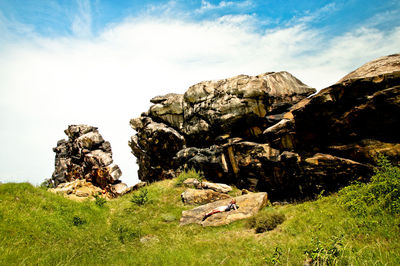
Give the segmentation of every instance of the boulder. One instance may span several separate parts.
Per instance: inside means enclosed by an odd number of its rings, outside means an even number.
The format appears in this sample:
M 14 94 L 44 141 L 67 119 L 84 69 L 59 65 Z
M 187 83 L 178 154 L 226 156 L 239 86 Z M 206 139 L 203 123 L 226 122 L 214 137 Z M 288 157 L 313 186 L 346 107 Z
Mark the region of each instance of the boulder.
M 101 190 L 105 189 L 112 194 L 111 185 L 118 183 L 122 173 L 118 165 L 113 163 L 111 147 L 110 143 L 104 140 L 96 127 L 85 125 L 71 125 L 64 131 L 68 137 L 68 141 L 64 139 L 57 142 L 57 146 L 53 149 L 56 154 L 55 159 L 55 169 L 51 179 L 54 186 L 62 190 L 69 187 L 62 184 L 78 180 L 84 180 L 97 187 Z M 88 191 L 86 186 L 73 195 L 80 197 L 87 197 L 91 195 L 91 191 Z
M 119 183 L 111 185 L 111 191 L 114 195 L 119 196 L 123 195 L 130 191 L 130 188 L 126 185 L 128 184 L 122 183 Z
M 286 110 L 290 106 L 315 92 L 316 90 L 306 85 L 287 72 L 269 72 L 256 76 L 240 75 L 232 78 L 215 81 L 207 81 L 201 82 L 192 86 L 185 92 L 183 102 L 183 112 L 184 118 L 182 131 L 187 137 L 187 141 L 190 146 L 196 146 L 203 147 L 207 144 L 213 144 L 215 138 L 220 135 L 227 134 L 238 134 L 242 135 L 251 134 L 257 135 L 263 132 L 261 128 L 265 127 L 265 116 L 280 113 Z M 248 131 L 249 128 L 253 128 L 253 131 Z
M 226 194 L 214 191 L 215 190 L 207 189 L 193 189 L 189 188 L 181 194 L 181 198 L 183 203 L 186 204 L 204 204 L 216 201 L 223 199 L 227 199 L 231 197 L 230 196 Z
M 200 181 L 197 180 L 199 179 L 193 178 L 189 178 L 183 181 L 183 185 L 186 187 L 197 188 L 201 188 Z
M 200 189 L 210 189 L 217 192 L 223 193 L 227 193 L 231 191 L 232 191 L 232 187 L 228 185 L 221 183 L 215 183 L 204 181 L 201 182 L 194 178 L 187 178 L 183 183 L 184 186 L 189 187 Z
M 59 184 L 56 188 L 50 188 L 49 191 L 53 193 L 60 194 L 64 195 L 64 197 L 74 200 L 78 201 L 82 201 L 88 199 L 94 200 L 96 196 L 103 197 L 109 199 L 113 197 L 114 195 L 108 192 L 104 189 L 102 189 L 85 180 L 78 180 L 73 181 Z
M 231 191 L 232 191 L 232 187 L 228 185 L 220 183 L 205 182 L 201 182 L 201 187 L 204 189 L 208 189 L 212 190 L 216 192 L 223 193 L 227 193 Z
M 267 193 L 263 192 L 258 193 L 250 193 L 245 195 L 239 196 L 235 198 L 238 206 L 240 207 L 236 210 L 232 210 L 228 212 L 217 213 L 209 217 L 203 221 L 204 215 L 212 210 L 217 207 L 229 204 L 231 199 L 220 200 L 194 208 L 195 209 L 184 211 L 182 212 L 182 216 L 180 220 L 180 225 L 195 224 L 199 224 L 203 226 L 216 226 L 225 225 L 233 222 L 239 220 L 248 218 L 254 215 L 261 209 L 266 206 L 268 200 Z

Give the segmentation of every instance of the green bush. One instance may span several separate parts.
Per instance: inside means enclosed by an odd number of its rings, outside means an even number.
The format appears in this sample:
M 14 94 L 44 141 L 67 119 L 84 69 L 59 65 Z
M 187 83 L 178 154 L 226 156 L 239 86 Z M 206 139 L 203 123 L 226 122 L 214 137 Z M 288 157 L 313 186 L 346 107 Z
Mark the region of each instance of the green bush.
M 378 157 L 377 162 L 378 166 L 374 169 L 375 173 L 368 184 L 356 183 L 345 188 L 339 192 L 339 203 L 341 204 L 354 213 L 358 215 L 364 215 L 377 213 L 384 211 L 393 214 L 400 214 L 400 170 L 399 166 L 393 166 L 387 158 L 382 155 Z
M 275 229 L 278 225 L 284 222 L 285 218 L 284 214 L 279 213 L 275 212 L 260 212 L 260 213 L 255 216 L 254 216 L 249 219 L 247 224 L 249 228 L 254 228 L 256 232 L 257 233 L 261 233 Z
M 190 178 L 192 178 L 196 179 L 200 182 L 202 182 L 204 178 L 202 173 L 197 171 L 194 169 L 189 169 L 191 170 L 181 172 L 178 176 L 176 180 L 175 186 L 178 187 L 182 186 L 184 181 Z
M 103 207 L 107 202 L 108 201 L 104 198 L 97 195 L 95 197 L 95 204 L 100 207 Z
M 75 226 L 79 226 L 84 224 L 88 222 L 84 219 L 78 216 L 74 216 L 73 219 L 73 225 Z
M 143 205 L 149 201 L 148 194 L 148 190 L 146 189 L 142 189 L 136 193 L 132 196 L 131 201 L 132 202 L 137 205 Z
M 53 184 L 51 179 L 45 179 L 40 185 L 39 187 L 42 188 L 46 189 L 53 188 L 54 188 L 54 184 Z
M 332 237 L 325 243 L 321 242 L 317 237 L 311 239 L 311 243 L 308 247 L 303 253 L 307 256 L 307 260 L 313 265 L 337 265 L 338 258 L 342 251 L 342 237 Z
M 130 242 L 137 240 L 141 237 L 142 233 L 141 229 L 140 227 L 136 227 L 135 225 L 130 223 L 123 220 L 117 220 L 119 221 L 114 221 L 111 225 L 111 229 L 115 234 L 120 243 L 124 244 Z

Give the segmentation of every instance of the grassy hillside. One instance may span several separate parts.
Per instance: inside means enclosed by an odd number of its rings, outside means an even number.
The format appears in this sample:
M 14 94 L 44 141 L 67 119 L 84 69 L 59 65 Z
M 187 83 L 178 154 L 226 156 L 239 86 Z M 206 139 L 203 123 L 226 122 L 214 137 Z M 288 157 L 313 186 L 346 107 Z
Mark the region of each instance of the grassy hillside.
M 271 212 L 285 214 L 286 220 L 274 230 L 258 234 L 248 227 L 248 221 L 239 221 L 230 225 L 213 228 L 203 228 L 197 225 L 179 227 L 179 220 L 182 210 L 191 208 L 181 204 L 180 195 L 184 188 L 175 186 L 176 180 L 167 180 L 147 186 L 148 200 L 142 205 L 133 203 L 131 194 L 106 203 L 102 206 L 93 201 L 80 203 L 68 200 L 26 183 L 20 184 L 0 184 L 0 264 L 78 265 L 99 264 L 128 265 L 262 265 L 266 264 L 303 265 L 307 258 L 314 258 L 314 263 L 346 265 L 400 265 L 400 221 L 398 213 L 370 207 L 375 205 L 367 202 L 363 212 L 351 207 L 361 203 L 351 203 L 354 192 L 357 188 L 353 186 L 339 195 L 332 195 L 310 202 L 280 206 L 268 206 L 261 212 L 261 216 Z

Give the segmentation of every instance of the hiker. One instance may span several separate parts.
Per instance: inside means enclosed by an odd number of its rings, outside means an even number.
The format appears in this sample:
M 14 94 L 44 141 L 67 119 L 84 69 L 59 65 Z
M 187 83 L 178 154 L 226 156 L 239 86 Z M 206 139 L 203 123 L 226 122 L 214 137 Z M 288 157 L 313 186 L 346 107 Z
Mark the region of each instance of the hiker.
M 216 213 L 223 212 L 227 212 L 233 209 L 236 210 L 240 207 L 236 204 L 236 200 L 234 199 L 232 199 L 230 203 L 227 205 L 220 206 L 207 213 L 203 218 L 202 220 L 204 221 L 206 219 L 210 216 Z

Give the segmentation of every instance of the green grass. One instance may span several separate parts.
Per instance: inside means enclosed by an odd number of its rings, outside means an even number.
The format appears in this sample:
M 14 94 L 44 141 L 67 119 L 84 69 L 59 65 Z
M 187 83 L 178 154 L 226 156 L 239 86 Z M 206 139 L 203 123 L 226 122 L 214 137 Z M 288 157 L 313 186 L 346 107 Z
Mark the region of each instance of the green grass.
M 176 180 L 165 180 L 146 187 L 148 200 L 141 205 L 131 202 L 133 195 L 129 194 L 100 206 L 95 201 L 75 202 L 25 183 L 21 184 L 0 184 L 0 265 L 28 264 L 43 265 L 237 265 L 263 265 L 277 262 L 283 265 L 303 265 L 307 257 L 305 252 L 319 258 L 319 264 L 356 265 L 400 265 L 400 220 L 399 215 L 385 212 L 363 216 L 356 215 L 339 201 L 341 196 L 332 195 L 310 202 L 265 208 L 261 213 L 278 212 L 284 214 L 286 220 L 273 230 L 258 234 L 247 226 L 248 221 L 239 221 L 226 226 L 202 228 L 198 225 L 179 226 L 181 211 L 191 208 L 182 204 L 180 195 L 184 188 L 175 186 Z M 337 248 L 337 253 L 328 253 L 333 248 Z M 140 241 L 141 237 L 149 241 Z

